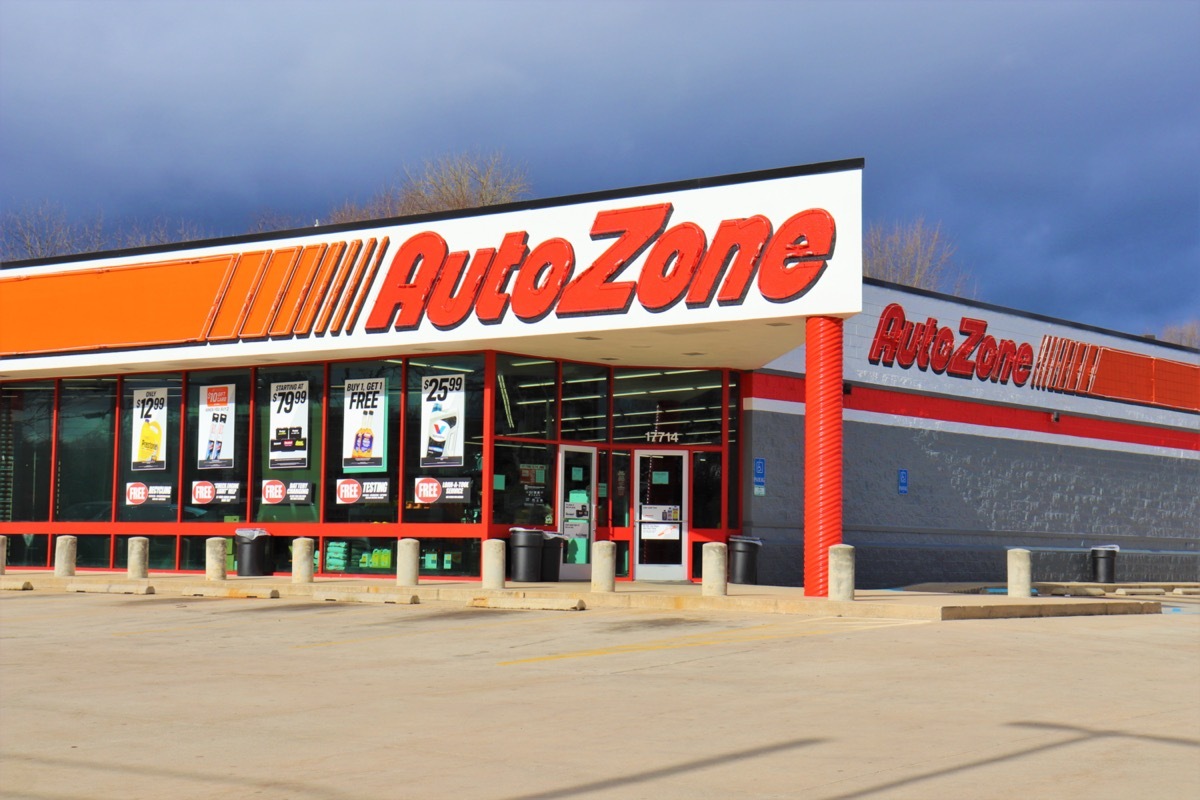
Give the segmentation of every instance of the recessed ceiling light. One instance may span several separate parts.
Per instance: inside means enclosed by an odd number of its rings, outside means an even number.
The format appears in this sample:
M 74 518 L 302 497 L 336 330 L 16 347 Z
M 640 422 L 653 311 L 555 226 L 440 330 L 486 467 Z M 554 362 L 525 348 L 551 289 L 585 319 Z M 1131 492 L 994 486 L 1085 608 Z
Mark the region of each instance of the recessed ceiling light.
M 772 327 L 790 327 L 792 323 L 784 322 L 772 322 L 767 324 L 767 326 Z
M 688 353 L 683 353 L 683 355 L 688 356 L 702 356 L 706 354 L 702 352 L 686 352 Z
M 600 341 L 602 337 L 590 336 L 581 336 L 577 338 L 576 336 L 577 340 L 588 341 Z

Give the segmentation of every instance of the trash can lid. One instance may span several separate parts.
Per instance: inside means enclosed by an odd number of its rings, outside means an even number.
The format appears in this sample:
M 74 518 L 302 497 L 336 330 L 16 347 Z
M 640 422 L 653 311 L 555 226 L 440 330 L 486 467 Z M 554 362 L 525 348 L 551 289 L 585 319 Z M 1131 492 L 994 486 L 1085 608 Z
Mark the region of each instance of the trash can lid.
M 761 538 L 753 536 L 732 535 L 727 538 L 731 542 L 741 542 L 748 543 L 760 546 L 764 543 Z
M 1120 551 L 1120 545 L 1101 545 L 1099 546 L 1094 546 L 1090 549 L 1093 551 Z
M 238 536 L 251 539 L 263 536 L 269 536 L 271 535 L 267 530 L 259 528 L 240 528 L 235 531 Z

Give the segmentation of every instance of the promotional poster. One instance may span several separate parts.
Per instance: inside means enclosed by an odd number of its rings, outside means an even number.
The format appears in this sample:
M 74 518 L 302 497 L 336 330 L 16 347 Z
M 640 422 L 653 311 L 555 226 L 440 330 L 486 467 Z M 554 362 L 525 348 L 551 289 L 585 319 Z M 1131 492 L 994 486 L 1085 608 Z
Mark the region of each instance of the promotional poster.
M 133 390 L 133 404 L 132 445 L 131 449 L 132 461 L 131 468 L 135 471 L 165 470 L 167 466 L 166 445 L 167 387 Z
M 197 440 L 198 469 L 226 469 L 234 466 L 235 414 L 235 385 L 231 384 L 199 386 L 199 436 Z
M 346 380 L 344 397 L 343 424 L 342 461 L 343 469 L 349 473 L 386 471 L 387 415 L 387 392 L 386 379 Z
M 272 435 L 269 445 L 269 468 L 274 469 L 302 469 L 308 467 L 309 401 L 309 381 L 272 383 L 270 387 L 270 431 Z
M 463 439 L 461 432 L 464 421 L 465 380 L 463 375 L 427 376 L 422 379 L 421 430 L 426 432 L 420 462 L 422 468 L 457 467 L 463 466 Z

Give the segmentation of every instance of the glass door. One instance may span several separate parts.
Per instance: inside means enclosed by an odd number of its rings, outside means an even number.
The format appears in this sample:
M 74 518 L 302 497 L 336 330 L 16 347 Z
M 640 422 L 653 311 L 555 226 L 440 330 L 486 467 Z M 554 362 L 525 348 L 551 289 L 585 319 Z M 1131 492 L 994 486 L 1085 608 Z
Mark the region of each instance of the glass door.
M 635 454 L 635 547 L 634 580 L 687 581 L 686 561 L 688 534 L 687 490 L 688 482 L 688 465 L 686 452 L 637 450 Z
M 591 546 L 595 539 L 597 484 L 597 449 L 593 447 L 562 445 L 559 451 L 558 507 L 561 533 L 566 537 L 563 548 L 563 561 L 560 571 L 560 580 L 588 580 L 591 576 Z

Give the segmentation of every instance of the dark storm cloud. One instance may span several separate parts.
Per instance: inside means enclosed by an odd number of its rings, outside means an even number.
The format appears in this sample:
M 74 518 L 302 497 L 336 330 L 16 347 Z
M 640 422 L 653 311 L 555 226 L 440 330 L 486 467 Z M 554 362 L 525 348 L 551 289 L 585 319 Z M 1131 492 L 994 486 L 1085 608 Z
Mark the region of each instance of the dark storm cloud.
M 347 198 L 365 198 L 408 166 L 446 152 L 497 147 L 528 167 L 536 194 L 548 196 L 857 156 L 866 157 L 864 212 L 868 221 L 939 220 L 978 281 L 980 299 L 1134 332 L 1155 330 L 1200 310 L 1200 4 L 1185 2 L 528 3 L 245 2 L 73 2 L 0 0 L 0 203 L 5 209 L 49 197 L 82 215 L 102 210 L 108 219 L 162 215 L 199 220 L 217 234 L 244 231 L 255 211 L 268 209 L 315 219 Z

